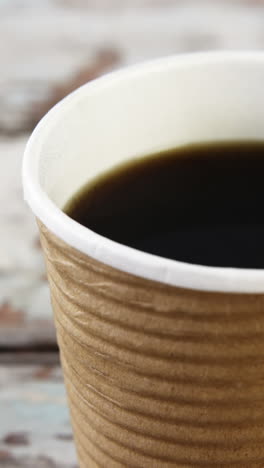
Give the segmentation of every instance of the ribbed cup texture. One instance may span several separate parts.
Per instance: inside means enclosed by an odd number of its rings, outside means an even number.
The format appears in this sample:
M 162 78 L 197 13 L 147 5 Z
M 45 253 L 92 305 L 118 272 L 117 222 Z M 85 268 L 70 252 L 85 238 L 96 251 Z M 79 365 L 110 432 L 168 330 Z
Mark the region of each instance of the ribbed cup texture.
M 66 245 L 40 224 L 42 244 L 45 255 L 62 361 L 76 444 L 81 468 L 130 468 L 244 467 L 251 468 L 264 466 L 264 295 L 212 293 L 176 288 L 147 280 L 124 273 L 103 264 Z

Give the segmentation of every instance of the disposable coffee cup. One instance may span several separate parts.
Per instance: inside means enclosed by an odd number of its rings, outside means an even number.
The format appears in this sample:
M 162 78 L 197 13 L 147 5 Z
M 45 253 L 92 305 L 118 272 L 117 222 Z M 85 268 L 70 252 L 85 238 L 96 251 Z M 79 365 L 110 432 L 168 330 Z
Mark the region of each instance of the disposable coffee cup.
M 23 168 L 24 196 L 37 219 L 46 262 L 58 339 L 80 468 L 102 467 L 107 468 L 136 467 L 140 468 L 199 467 L 264 467 L 264 270 L 211 267 L 188 264 L 138 251 L 103 237 L 72 220 L 62 211 L 65 204 L 85 183 L 121 163 L 144 155 L 190 143 L 235 140 L 264 140 L 264 54 L 259 52 L 214 52 L 174 56 L 135 66 L 109 74 L 80 88 L 54 107 L 43 119 L 32 134 L 26 149 Z M 186 180 L 186 190 L 191 190 Z

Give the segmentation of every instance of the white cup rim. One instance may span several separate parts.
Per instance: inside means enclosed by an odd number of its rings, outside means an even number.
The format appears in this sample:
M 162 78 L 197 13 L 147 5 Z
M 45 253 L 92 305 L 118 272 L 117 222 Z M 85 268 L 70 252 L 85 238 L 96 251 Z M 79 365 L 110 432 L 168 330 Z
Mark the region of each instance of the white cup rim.
M 87 90 L 99 89 L 113 80 L 119 80 L 135 74 L 142 74 L 172 66 L 181 67 L 185 63 L 198 64 L 211 62 L 215 63 L 233 61 L 246 63 L 259 62 L 264 66 L 264 53 L 260 51 L 215 51 L 211 52 L 192 53 L 166 57 L 135 65 L 112 72 L 82 86 L 61 101 L 48 112 L 34 130 L 26 146 L 23 162 L 23 179 L 24 197 L 36 216 L 49 230 L 69 245 L 101 262 L 123 271 L 143 278 L 178 287 L 206 291 L 242 293 L 264 293 L 264 270 L 214 267 L 191 264 L 169 259 L 136 250 L 108 239 L 75 222 L 61 211 L 51 200 L 41 187 L 38 176 L 37 161 L 42 142 L 54 118 L 63 113 L 64 108 Z

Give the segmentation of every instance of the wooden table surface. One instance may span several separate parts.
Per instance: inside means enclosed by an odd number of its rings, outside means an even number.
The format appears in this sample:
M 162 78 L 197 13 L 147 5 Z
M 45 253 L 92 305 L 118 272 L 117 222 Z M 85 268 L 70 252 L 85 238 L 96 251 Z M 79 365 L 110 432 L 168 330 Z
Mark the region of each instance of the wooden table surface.
M 35 124 L 48 109 L 66 94 L 79 85 L 113 68 L 155 57 L 176 53 L 214 49 L 262 49 L 264 45 L 264 0 L 51 0 L 0 0 L 0 53 L 1 63 L 0 86 L 0 310 L 0 468 L 26 467 L 31 468 L 72 468 L 77 466 L 62 377 L 59 363 L 47 282 L 35 222 L 23 199 L 20 177 L 21 160 L 26 141 Z
M 7 468 L 15 467 L 46 468 L 58 467 L 77 468 L 76 456 L 74 448 L 65 392 L 62 380 L 61 370 L 59 366 L 51 363 L 39 364 L 2 365 L 0 375 L 0 404 L 1 412 L 0 435 L 0 466 Z

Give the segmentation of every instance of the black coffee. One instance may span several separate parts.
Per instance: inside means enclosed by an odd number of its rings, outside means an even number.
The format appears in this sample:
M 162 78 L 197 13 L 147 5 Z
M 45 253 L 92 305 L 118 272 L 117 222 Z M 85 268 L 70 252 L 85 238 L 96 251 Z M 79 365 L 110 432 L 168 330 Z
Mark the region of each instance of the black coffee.
M 264 142 L 233 142 L 195 145 L 151 155 L 122 166 L 102 176 L 82 189 L 67 205 L 65 210 L 68 215 L 78 222 L 98 233 L 113 240 L 146 252 L 186 262 L 213 266 L 255 268 L 264 268 Z

